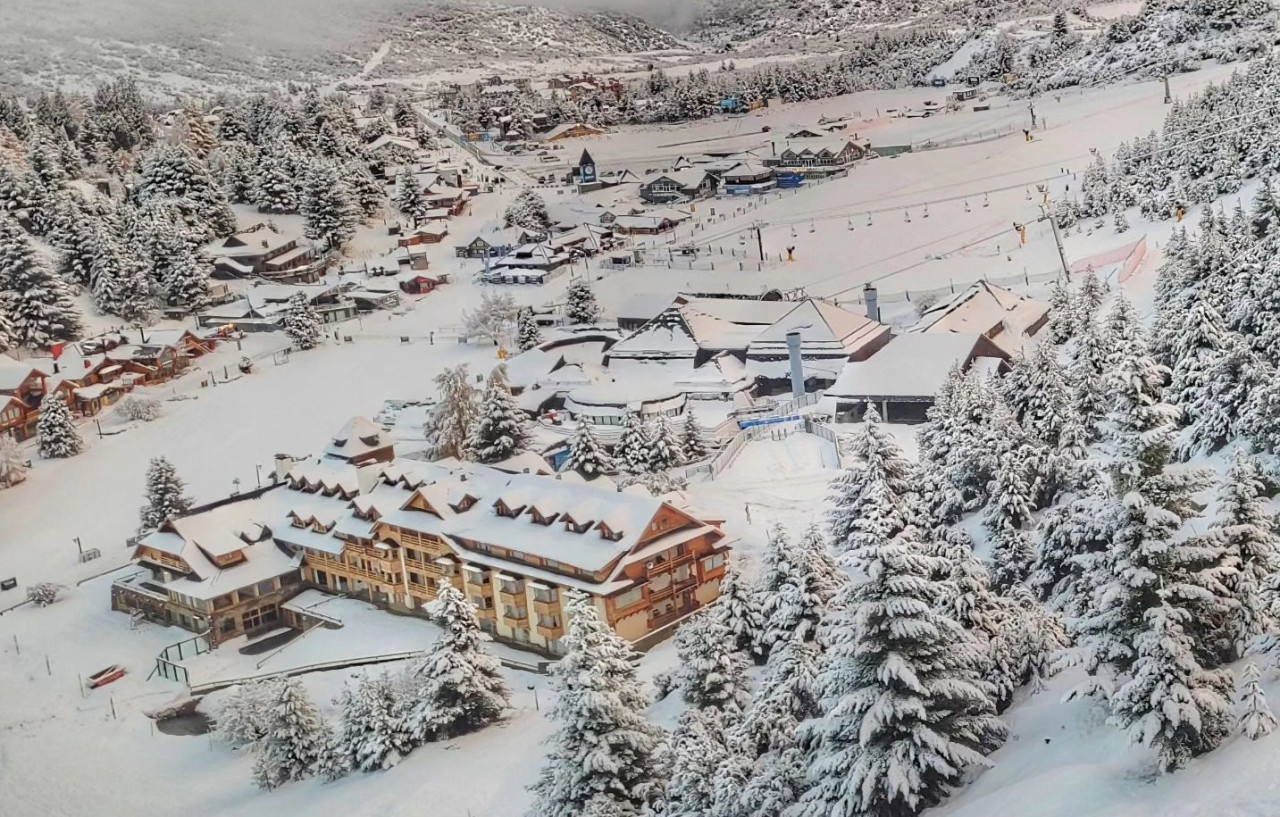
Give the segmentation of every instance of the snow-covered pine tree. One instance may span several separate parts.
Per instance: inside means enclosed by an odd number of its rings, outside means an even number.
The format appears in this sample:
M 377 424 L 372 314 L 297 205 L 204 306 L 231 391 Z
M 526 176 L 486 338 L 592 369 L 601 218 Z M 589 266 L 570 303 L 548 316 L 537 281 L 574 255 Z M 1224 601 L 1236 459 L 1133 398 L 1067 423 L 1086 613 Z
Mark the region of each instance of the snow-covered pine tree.
M 514 226 L 536 231 L 544 230 L 550 226 L 551 222 L 546 203 L 537 192 L 529 188 L 523 188 L 503 213 L 504 226 Z
M 564 470 L 576 471 L 589 479 L 614 471 L 615 466 L 613 459 L 605 450 L 596 437 L 593 424 L 585 418 L 579 418 L 578 426 L 569 446 L 569 456 L 564 465 Z
M 479 409 L 479 398 L 465 363 L 453 368 L 447 368 L 434 378 L 439 401 L 433 406 L 424 429 L 424 436 L 428 442 L 429 455 L 436 459 L 452 458 L 466 459 L 466 441 Z
M 15 329 L 9 314 L 12 297 L 9 293 L 0 292 L 0 352 L 5 352 L 16 346 Z
M 1113 226 L 1117 235 L 1129 231 L 1130 227 L 1126 214 L 1123 210 L 1117 210 L 1114 215 L 1113 220 Z
M 193 505 L 192 499 L 185 493 L 186 487 L 173 465 L 164 457 L 156 457 L 151 459 L 146 476 L 146 496 L 147 504 L 141 508 L 139 531 L 144 533 L 156 530 L 167 520 L 187 513 Z
M 1241 734 L 1255 741 L 1272 733 L 1277 725 L 1277 720 L 1271 711 L 1260 682 L 1260 672 L 1256 663 L 1251 661 L 1245 664 L 1242 680 L 1237 687 L 1239 702 L 1242 711 L 1239 724 Z
M 762 564 L 757 591 L 765 624 L 759 647 L 768 655 L 779 646 L 793 640 L 812 641 L 817 637 L 826 605 L 823 591 L 830 578 L 817 575 L 818 562 L 804 548 L 792 546 L 789 537 L 781 527 L 775 527 L 770 534 Z
M 271 698 L 272 688 L 270 684 L 260 681 L 252 681 L 235 686 L 218 711 L 216 717 L 215 730 L 220 738 L 233 748 L 251 745 L 266 735 L 272 702 Z
M 647 699 L 636 677 L 636 656 L 632 648 L 602 622 L 593 603 L 585 596 L 574 596 L 565 608 L 569 628 L 564 638 L 565 654 L 554 670 L 559 696 L 550 714 L 558 728 L 549 741 L 549 752 L 539 779 L 531 788 L 536 798 L 529 817 L 577 817 L 594 797 L 638 810 L 656 801 L 662 792 L 657 758 L 662 738 L 661 730 L 644 719 Z
M 309 350 L 319 345 L 321 334 L 321 320 L 319 314 L 311 303 L 305 293 L 297 292 L 290 298 L 289 305 L 283 317 L 283 328 L 298 350 Z
M 1064 278 L 1060 278 L 1055 282 L 1050 301 L 1050 311 L 1047 329 L 1049 333 L 1048 337 L 1051 343 L 1060 345 L 1065 343 L 1075 336 L 1077 315 L 1074 306 L 1074 300 Z
M 66 285 L 45 265 L 16 221 L 0 212 L 0 295 L 6 298 L 6 309 L 12 329 L 12 340 L 22 347 L 33 350 L 46 349 L 57 343 L 77 339 L 82 331 L 80 314 Z
M 637 475 L 651 473 L 653 469 L 650 464 L 650 442 L 647 425 L 642 421 L 638 413 L 627 413 L 619 440 L 613 452 L 615 461 L 620 470 Z
M 738 560 L 731 559 L 726 562 L 725 571 L 720 583 L 719 594 L 714 611 L 728 631 L 728 643 L 731 648 L 750 657 L 757 663 L 762 663 L 763 653 L 760 648 L 760 642 L 763 635 L 764 619 L 759 597 L 755 589 L 741 577 Z
M 65 400 L 60 394 L 50 393 L 45 396 L 42 402 L 36 429 L 39 455 L 45 459 L 71 457 L 83 452 L 85 446 L 73 422 L 71 412 Z
M 1079 323 L 1073 359 L 1067 372 L 1067 381 L 1070 385 L 1072 396 L 1071 406 L 1075 418 L 1083 429 L 1086 441 L 1093 441 L 1098 438 L 1099 426 L 1106 409 L 1103 384 L 1107 366 L 1108 348 L 1102 328 L 1096 320 L 1090 319 Z
M 195 312 L 207 306 L 211 298 L 210 271 L 209 265 L 202 261 L 193 249 L 188 249 L 168 261 L 161 284 L 165 292 L 165 298 L 168 305 L 185 307 L 191 312 Z
M 896 442 L 879 424 L 879 416 L 873 405 L 868 405 L 863 424 L 851 435 L 848 454 L 854 462 L 831 484 L 827 522 L 833 552 L 839 555 L 866 550 L 873 542 L 890 539 L 903 530 L 911 521 L 912 468 Z
M 691 408 L 686 408 L 680 436 L 681 460 L 686 463 L 697 463 L 706 457 L 708 452 L 706 444 L 703 438 L 703 430 L 699 423 L 695 413 Z
M 298 180 L 295 175 L 298 163 L 288 147 L 282 143 L 269 149 L 258 151 L 256 167 L 252 170 L 253 182 L 251 200 L 262 213 L 288 213 L 297 212 L 299 204 L 298 191 Z
M 507 381 L 505 365 L 498 365 L 490 374 L 474 421 L 468 434 L 466 446 L 470 459 L 483 463 L 493 463 L 505 460 L 525 450 L 529 441 L 526 417 L 523 411 L 517 406 Z
M 1122 361 L 1135 357 L 1149 354 L 1148 338 L 1135 308 L 1124 292 L 1119 290 L 1105 321 L 1104 341 L 1108 349 L 1106 358 L 1108 371 L 1114 370 Z
M 724 718 L 720 710 L 695 707 L 681 714 L 677 727 L 670 737 L 671 771 L 665 789 L 663 815 L 667 817 L 707 817 L 713 805 L 717 772 L 727 755 Z
M 841 569 L 835 557 L 831 555 L 821 524 L 815 522 L 809 525 L 797 546 L 798 558 L 803 560 L 807 570 L 812 576 L 813 590 L 824 609 L 849 579 L 848 574 Z
M 648 469 L 653 472 L 664 472 L 682 463 L 681 446 L 670 423 L 665 416 L 657 414 L 647 424 L 646 435 L 649 441 Z
M 406 731 L 398 691 L 390 676 L 384 673 L 376 676 L 361 676 L 353 688 L 348 681 L 336 702 L 340 712 L 339 726 L 334 737 L 333 758 L 325 766 L 325 776 L 331 779 L 340 775 L 342 769 L 369 772 L 391 768 L 399 763 L 413 747 Z
M 998 711 L 1003 711 L 1009 704 L 1016 689 L 1030 685 L 1032 693 L 1043 689 L 1044 682 L 1060 668 L 1055 659 L 1070 643 L 1062 620 L 1042 606 L 1025 587 L 1014 587 L 1004 599 L 998 626 L 987 645 L 987 655 L 990 665 L 984 676 L 994 689 Z
M 338 250 L 355 235 L 360 216 L 355 204 L 351 201 L 347 187 L 337 166 L 330 161 L 315 161 L 307 170 L 302 182 L 299 209 L 305 220 L 304 235 L 308 238 L 321 243 L 327 250 Z
M 1107 550 L 1081 557 L 1092 597 L 1086 613 L 1072 622 L 1085 666 L 1092 679 L 1079 692 L 1107 694 L 1127 677 L 1138 656 L 1134 653 L 1140 637 L 1149 636 L 1154 626 L 1177 628 L 1179 638 L 1183 633 L 1183 612 L 1189 602 L 1206 606 L 1218 598 L 1217 582 L 1204 568 L 1209 543 L 1175 542 L 1175 535 L 1184 522 L 1198 513 L 1190 494 L 1208 485 L 1204 470 L 1168 471 L 1175 432 L 1176 409 L 1159 401 L 1166 371 L 1147 356 L 1142 342 L 1123 356 L 1107 377 L 1109 411 L 1103 429 L 1103 461 L 1111 481 L 1112 499 L 1103 512 L 1115 521 Z M 1148 616 L 1150 609 L 1173 602 L 1172 615 Z
M 794 641 L 783 645 L 771 656 L 758 693 L 741 722 L 729 729 L 727 742 L 730 755 L 722 765 L 711 814 L 715 817 L 781 817 L 785 809 L 797 802 L 804 788 L 805 766 L 797 735 L 800 724 L 822 714 L 816 694 L 820 648 L 816 643 Z
M 1001 454 L 990 492 L 991 497 L 984 515 L 984 525 L 992 534 L 993 543 L 991 557 L 993 586 L 1002 594 L 1024 581 L 1032 570 L 1035 554 L 1024 529 L 1030 521 L 1034 508 L 1034 475 L 1029 471 L 1034 455 L 1029 445 L 1014 446 Z
M 1230 673 L 1224 670 L 1205 670 L 1196 659 L 1193 641 L 1185 630 L 1191 616 L 1186 609 L 1169 603 L 1167 589 L 1157 593 L 1164 599 L 1144 612 L 1146 625 L 1138 634 L 1133 646 L 1136 656 L 1132 666 L 1132 678 L 1117 690 L 1112 700 L 1112 719 L 1129 734 L 1130 743 L 1150 746 L 1156 750 L 1161 771 L 1170 772 L 1181 768 L 1190 758 L 1213 750 L 1234 731 L 1235 723 L 1229 700 L 1232 688 Z
M 941 559 L 925 555 L 916 530 L 910 527 L 891 540 L 878 541 L 857 554 L 858 563 L 865 565 L 868 581 L 848 584 L 832 607 L 827 648 L 818 682 L 823 715 L 801 726 L 801 740 L 807 748 L 807 789 L 794 811 L 795 817 L 829 817 L 833 814 L 913 815 L 940 802 L 961 781 L 966 768 L 979 763 L 1005 740 L 1007 729 L 995 714 L 991 688 L 979 677 L 983 658 L 978 644 L 959 624 L 936 608 L 944 590 L 933 577 L 947 568 Z
M 373 174 L 368 165 L 362 161 L 354 160 L 343 163 L 339 169 L 349 196 L 359 215 L 366 219 L 379 213 L 386 200 L 383 184 Z
M 1280 537 L 1275 516 L 1269 509 L 1260 464 L 1243 448 L 1237 448 L 1217 491 L 1218 513 L 1208 532 L 1225 550 L 1222 581 L 1227 587 L 1233 603 L 1228 608 L 1224 637 L 1227 648 L 1221 660 L 1228 661 L 1241 657 L 1256 638 L 1276 630 L 1276 621 L 1265 599 L 1280 568 Z
M 539 345 L 542 341 L 541 331 L 532 308 L 527 306 L 521 308 L 517 314 L 517 329 L 516 346 L 521 351 L 526 351 Z
M 599 316 L 600 310 L 590 283 L 586 277 L 572 279 L 567 291 L 566 296 L 566 316 L 571 323 L 578 324 L 593 324 Z
M 1106 298 L 1107 288 L 1091 266 L 1081 275 L 1079 289 L 1073 303 L 1073 307 L 1075 314 L 1074 324 L 1078 327 L 1086 321 L 1099 321 L 1102 316 L 1102 305 Z
M 1109 547 L 1116 520 L 1108 481 L 1091 466 L 1088 477 L 1079 494 L 1046 510 L 1038 523 L 1036 537 L 1038 541 L 1035 566 L 1027 584 L 1049 608 L 1071 617 L 1083 616 L 1090 603 L 1091 589 L 1087 580 L 1086 567 Z
M 179 140 L 195 157 L 204 160 L 218 147 L 218 141 L 212 127 L 206 119 L 204 113 L 196 102 L 188 101 L 183 107 L 180 115 L 179 126 Z
M 446 740 L 477 730 L 497 720 L 509 703 L 511 690 L 502 674 L 500 662 L 482 648 L 484 639 L 474 608 L 461 592 L 445 581 L 440 581 L 436 598 L 428 604 L 427 611 L 443 632 L 415 669 L 418 685 L 415 698 L 407 708 L 406 726 L 413 740 L 419 742 Z
M 229 235 L 237 229 L 235 215 L 228 203 L 226 194 L 217 183 L 205 162 L 184 145 L 160 143 L 144 157 L 134 195 L 138 203 L 167 200 L 178 202 L 185 210 L 189 209 L 205 238 Z
M 414 176 L 409 173 L 402 173 L 398 176 L 395 198 L 395 204 L 400 213 L 411 219 L 411 223 L 416 226 L 423 217 L 427 209 L 423 198 L 421 189 Z
M 26 457 L 24 456 L 15 439 L 9 433 L 0 433 L 0 489 L 7 488 L 17 484 L 25 479 L 28 470 Z
M 1216 410 L 1207 401 L 1214 376 L 1221 372 L 1220 363 L 1229 345 L 1228 333 L 1220 316 L 1205 298 L 1199 297 L 1192 302 L 1171 342 L 1172 374 L 1164 396 L 1167 401 L 1179 408 L 1183 425 L 1193 425 Z M 1185 458 L 1198 453 L 1208 453 L 1215 440 L 1195 439 L 1181 449 Z
M 303 779 L 316 773 L 330 751 L 332 740 L 331 732 L 307 694 L 301 680 L 296 677 L 273 682 L 269 696 L 269 706 L 265 719 L 265 734 L 255 745 L 254 781 L 261 788 L 272 789 L 289 782 Z
M 734 648 L 733 635 L 720 617 L 711 612 L 704 611 L 695 614 L 684 621 L 677 630 L 675 644 L 679 663 L 676 673 L 682 688 L 682 699 L 693 708 L 718 710 L 721 722 L 736 722 L 750 702 L 745 657 Z
M 940 610 L 976 636 L 980 643 L 987 643 L 998 630 L 1008 607 L 1007 602 L 992 591 L 989 570 L 973 553 L 973 542 L 969 535 L 959 528 L 938 528 L 929 543 L 928 554 L 944 560 L 945 571 L 934 577 L 942 581 L 943 593 L 938 606 Z

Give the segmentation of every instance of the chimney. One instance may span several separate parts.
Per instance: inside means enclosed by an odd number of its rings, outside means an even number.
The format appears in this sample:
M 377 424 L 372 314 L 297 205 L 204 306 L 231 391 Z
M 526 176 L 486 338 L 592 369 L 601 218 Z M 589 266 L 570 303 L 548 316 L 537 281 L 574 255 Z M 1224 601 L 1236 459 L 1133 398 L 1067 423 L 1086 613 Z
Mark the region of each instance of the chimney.
M 801 354 L 801 334 L 797 330 L 786 334 L 786 339 L 790 364 L 790 375 L 793 397 L 802 397 L 805 393 L 803 368 Z
M 285 454 L 276 454 L 274 460 L 275 466 L 273 475 L 276 482 L 284 481 L 287 477 L 295 462 L 293 458 Z
M 870 282 L 864 286 L 864 299 L 866 311 L 866 316 L 870 319 L 878 322 L 880 318 L 878 303 L 878 294 L 876 289 Z

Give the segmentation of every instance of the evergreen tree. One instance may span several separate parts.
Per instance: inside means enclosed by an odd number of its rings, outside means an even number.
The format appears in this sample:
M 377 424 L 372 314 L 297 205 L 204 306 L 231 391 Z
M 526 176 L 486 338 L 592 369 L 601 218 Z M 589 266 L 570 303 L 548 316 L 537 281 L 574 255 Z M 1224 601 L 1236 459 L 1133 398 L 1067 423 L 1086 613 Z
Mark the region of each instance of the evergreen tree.
M 1081 277 L 1079 290 L 1074 301 L 1075 325 L 1082 326 L 1086 321 L 1095 322 L 1099 320 L 1102 314 L 1102 305 L 1106 297 L 1106 286 L 1090 266 Z
M 703 431 L 694 412 L 691 408 L 686 408 L 680 439 L 681 460 L 686 463 L 697 463 L 706 457 L 708 453 L 706 444 L 703 438 Z
M 789 538 L 783 528 L 777 527 L 770 532 L 757 589 L 765 624 L 760 646 L 766 654 L 791 641 L 812 641 L 817 637 L 825 605 L 823 594 L 823 583 L 817 572 L 817 563 L 805 549 L 792 546 Z
M 580 418 L 574 437 L 569 445 L 569 456 L 564 465 L 564 470 L 577 471 L 589 479 L 613 471 L 615 467 L 613 460 L 599 443 L 595 435 L 593 423 L 584 418 Z
M 354 160 L 343 163 L 340 168 L 344 184 L 347 189 L 349 197 L 360 216 L 366 219 L 378 213 L 382 208 L 386 198 L 382 184 L 363 161 Z
M 254 781 L 260 788 L 273 789 L 287 782 L 300 780 L 317 773 L 330 750 L 332 739 L 330 730 L 309 698 L 300 680 L 294 677 L 276 682 L 272 687 L 270 708 L 266 716 L 265 735 L 255 745 Z
M 321 242 L 326 249 L 338 250 L 355 235 L 359 215 L 337 166 L 324 160 L 313 163 L 305 174 L 301 190 L 300 211 L 305 220 L 304 235 L 312 240 Z
M 7 294 L 7 312 L 12 329 L 12 338 L 18 345 L 30 349 L 46 349 L 57 343 L 76 339 L 82 331 L 79 312 L 66 285 L 55 276 L 42 261 L 17 223 L 7 216 L 0 214 L 0 295 Z
M 1060 278 L 1055 283 L 1050 301 L 1050 307 L 1049 320 L 1047 328 L 1049 333 L 1048 338 L 1052 344 L 1064 344 L 1075 336 L 1077 316 L 1070 291 L 1065 280 Z
M 45 396 L 42 402 L 40 413 L 36 428 L 39 454 L 46 459 L 71 457 L 83 452 L 85 446 L 74 424 L 70 410 L 64 398 L 55 392 Z
M 1231 464 L 1218 488 L 1218 515 L 1210 527 L 1210 535 L 1225 551 L 1223 578 L 1232 600 L 1225 626 L 1224 640 L 1228 646 L 1222 659 L 1229 661 L 1244 655 L 1247 648 L 1258 637 L 1274 631 L 1276 623 L 1265 598 L 1280 567 L 1280 536 L 1276 531 L 1276 518 L 1267 505 L 1265 488 L 1259 463 L 1242 448 L 1236 448 Z
M 145 323 L 151 310 L 150 278 L 146 263 L 129 247 L 107 232 L 105 227 L 98 231 L 96 238 L 96 251 L 90 271 L 90 288 L 96 308 L 103 314 L 115 315 L 132 324 Z
M 516 404 L 507 381 L 505 365 L 498 365 L 490 375 L 473 424 L 469 432 L 466 445 L 470 458 L 482 463 L 493 463 L 508 459 L 526 449 L 529 439 L 525 414 Z
M 554 669 L 559 696 L 550 715 L 559 727 L 550 740 L 550 750 L 539 780 L 532 787 L 536 801 L 528 813 L 540 817 L 577 817 L 595 797 L 624 808 L 640 809 L 657 800 L 661 786 L 656 762 L 662 731 L 645 720 L 646 698 L 636 676 L 636 656 L 632 648 L 602 622 L 592 601 L 579 595 L 567 604 L 568 630 L 563 642 L 567 652 Z
M 257 163 L 253 173 L 251 200 L 263 213 L 296 213 L 299 207 L 297 161 L 288 148 L 282 144 L 260 151 L 257 155 Z
M 523 188 L 503 213 L 504 226 L 514 226 L 536 231 L 542 231 L 549 227 L 551 222 L 546 203 L 537 192 L 529 188 Z
M 595 296 L 589 281 L 585 277 L 572 279 L 567 291 L 566 316 L 571 323 L 578 324 L 592 324 L 598 319 L 600 312 Z
M 391 678 L 384 673 L 377 676 L 361 676 L 354 688 L 346 683 L 337 702 L 340 713 L 340 724 L 335 736 L 332 759 L 325 766 L 325 776 L 331 779 L 340 776 L 343 770 L 356 770 L 366 772 L 388 769 L 398 764 L 412 748 L 401 713 L 401 703 Z
M 511 691 L 502 674 L 499 661 L 484 650 L 482 633 L 474 609 L 463 594 L 447 582 L 441 581 L 435 601 L 429 603 L 427 611 L 444 631 L 415 670 L 420 687 L 407 713 L 407 726 L 413 739 L 419 742 L 450 739 L 479 729 L 497 720 L 509 703 Z
M 1240 733 L 1255 741 L 1272 733 L 1277 725 L 1277 721 L 1270 709 L 1260 682 L 1260 674 L 1258 666 L 1252 662 L 1248 662 L 1245 667 L 1242 682 L 1238 689 L 1238 695 L 1243 714 L 1240 720 Z
M 1066 376 L 1072 391 L 1072 408 L 1076 419 L 1083 428 L 1086 441 L 1093 441 L 1098 438 L 1099 426 L 1106 409 L 1103 386 L 1107 365 L 1108 349 L 1102 329 L 1096 320 L 1088 319 L 1080 323 L 1072 362 Z
M 517 314 L 517 331 L 516 346 L 521 351 L 526 351 L 539 345 L 542 341 L 541 331 L 531 307 L 522 307 Z
M 272 688 L 266 681 L 252 681 L 234 686 L 217 713 L 215 727 L 220 738 L 232 747 L 249 746 L 265 736 L 272 702 L 271 698 Z
M 164 200 L 171 200 L 190 210 L 194 226 L 207 238 L 229 235 L 236 230 L 235 216 L 228 203 L 225 193 L 218 185 L 204 162 L 183 145 L 159 144 L 145 157 L 134 194 L 139 203 Z
M 298 292 L 290 298 L 288 310 L 283 314 L 283 328 L 292 341 L 295 347 L 301 350 L 312 349 L 319 344 L 321 336 L 321 320 L 319 315 L 305 293 Z
M 1171 379 L 1165 394 L 1168 401 L 1180 409 L 1181 420 L 1184 425 L 1194 424 L 1215 410 L 1207 401 L 1214 376 L 1221 371 L 1219 365 L 1228 347 L 1227 332 L 1219 315 L 1205 299 L 1199 297 L 1192 304 L 1171 344 L 1173 365 Z M 1184 453 L 1190 454 L 1204 450 L 1205 441 L 1200 441 Z
M 944 589 L 931 577 L 946 568 L 936 557 L 926 556 L 913 527 L 893 539 L 877 542 L 856 555 L 869 577 L 865 583 L 847 585 L 834 605 L 826 653 L 818 683 L 823 715 L 801 727 L 801 737 L 808 749 L 807 779 L 809 786 L 795 810 L 796 817 L 828 817 L 833 814 L 881 815 L 887 817 L 913 815 L 940 802 L 961 780 L 967 766 L 986 763 L 983 757 L 1003 743 L 1007 730 L 994 713 L 991 688 L 979 677 L 983 658 L 975 641 L 959 624 L 936 609 Z
M 97 251 L 98 231 L 103 228 L 99 219 L 88 212 L 78 196 L 68 195 L 61 199 L 55 212 L 54 229 L 49 240 L 59 251 L 57 270 L 64 280 L 86 286 L 90 284 L 92 267 Z
M 671 772 L 665 791 L 664 817 L 707 817 L 713 804 L 717 770 L 727 756 L 723 717 L 716 709 L 703 709 L 695 707 L 682 714 L 676 729 L 670 738 Z
M 194 101 L 189 101 L 183 106 L 179 121 L 179 140 L 196 158 L 205 159 L 218 147 L 218 142 L 211 126 L 206 120 L 203 112 Z
M 720 583 L 719 594 L 714 611 L 728 631 L 728 643 L 732 649 L 749 656 L 758 663 L 762 663 L 763 653 L 760 646 L 764 628 L 764 619 L 758 594 L 752 586 L 741 578 L 736 560 L 728 560 L 725 565 L 725 571 Z
M 910 523 L 911 467 L 895 441 L 879 424 L 879 417 L 874 407 L 868 404 L 864 422 L 851 436 L 848 452 L 854 463 L 833 481 L 830 491 L 827 523 L 833 551 L 839 555 L 866 550 L 872 543 L 893 538 Z
M 1112 700 L 1113 720 L 1129 733 L 1130 742 L 1156 749 L 1161 770 L 1167 772 L 1179 769 L 1192 757 L 1212 750 L 1230 735 L 1235 726 L 1228 697 L 1232 691 L 1229 672 L 1203 669 L 1195 658 L 1192 641 L 1185 631 L 1190 615 L 1186 610 L 1164 601 L 1145 612 L 1146 628 L 1140 632 L 1134 646 L 1137 655 L 1132 667 L 1132 678 L 1119 689 Z
M 17 484 L 25 479 L 28 471 L 27 461 L 15 439 L 9 433 L 0 433 L 0 489 L 10 487 Z
M 614 456 L 617 466 L 622 470 L 631 474 L 643 474 L 652 472 L 650 461 L 650 442 L 646 425 L 642 422 L 638 413 L 627 413 L 619 441 L 614 450 Z
M 750 702 L 744 656 L 734 649 L 730 630 L 719 616 L 709 612 L 699 612 L 684 621 L 678 629 L 676 635 L 676 648 L 679 664 L 676 672 L 681 684 L 683 700 L 692 707 L 699 709 L 714 709 L 719 711 L 721 720 L 736 721 Z
M 156 457 L 151 459 L 146 476 L 146 504 L 140 509 L 140 534 L 158 529 L 164 522 L 172 518 L 181 516 L 188 512 L 193 504 L 191 498 L 185 494 L 186 486 L 171 463 L 163 457 Z
M 207 306 L 212 296 L 208 265 L 202 261 L 195 251 L 187 245 L 185 250 L 168 260 L 161 282 L 166 294 L 166 301 L 169 305 L 186 307 L 190 312 L 195 312 Z
M 1002 600 L 999 624 L 987 646 L 988 668 L 984 676 L 994 689 L 997 711 L 1003 711 L 1009 704 L 1016 689 L 1030 685 L 1032 692 L 1043 690 L 1044 680 L 1055 674 L 1059 667 L 1055 659 L 1070 643 L 1062 621 L 1036 601 L 1026 588 L 1016 587 Z
M 1122 361 L 1149 353 L 1148 339 L 1135 308 L 1123 291 L 1119 291 L 1106 318 L 1104 340 L 1108 349 L 1106 357 L 1108 372 L 1115 370 Z
M 402 214 L 411 219 L 413 225 L 416 226 L 426 213 L 427 208 L 423 198 L 421 189 L 412 173 L 400 173 L 398 178 L 395 203 L 397 208 Z
M 658 414 L 649 422 L 646 435 L 649 441 L 648 464 L 648 469 L 653 472 L 665 472 L 681 463 L 681 446 L 671 426 L 664 415 Z
M 437 459 L 451 458 L 462 459 L 466 457 L 466 444 L 468 435 L 478 414 L 479 398 L 473 385 L 467 365 L 463 364 L 456 367 L 444 369 L 434 380 L 439 401 L 433 406 L 424 430 L 424 435 L 428 443 L 428 452 L 431 457 Z

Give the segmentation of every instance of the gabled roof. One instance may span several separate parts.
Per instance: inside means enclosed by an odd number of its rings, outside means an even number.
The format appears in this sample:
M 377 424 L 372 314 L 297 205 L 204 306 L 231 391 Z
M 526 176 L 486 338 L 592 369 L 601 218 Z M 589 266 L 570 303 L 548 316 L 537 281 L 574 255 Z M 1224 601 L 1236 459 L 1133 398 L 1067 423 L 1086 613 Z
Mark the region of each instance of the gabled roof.
M 394 444 L 389 435 L 382 427 L 363 417 L 353 417 L 335 435 L 324 453 L 326 457 L 348 460 L 354 460 Z
M 1004 351 L 1011 354 L 1026 350 L 1031 344 L 1032 329 L 1045 318 L 1050 308 L 1049 304 L 1029 298 L 985 281 L 979 281 L 951 298 L 928 309 L 911 331 L 918 333 L 977 333 L 985 335 Z
M 647 175 L 642 180 L 640 185 L 647 187 L 657 181 L 665 179 L 673 182 L 682 190 L 697 189 L 710 174 L 703 167 L 690 167 L 668 172 L 661 172 Z
M 748 356 L 788 354 L 786 335 L 794 330 L 801 333 L 801 356 L 852 356 L 863 346 L 889 332 L 888 328 L 866 317 L 820 300 L 811 299 L 799 303 L 789 312 L 758 335 L 748 347 Z
M 412 152 L 417 152 L 419 148 L 418 144 L 414 141 L 409 139 L 388 134 L 384 134 L 373 141 L 364 146 L 364 150 L 369 153 L 378 152 L 387 148 L 398 148 Z
M 14 360 L 0 354 L 0 391 L 14 391 L 33 375 L 44 375 L 41 371 L 29 364 Z

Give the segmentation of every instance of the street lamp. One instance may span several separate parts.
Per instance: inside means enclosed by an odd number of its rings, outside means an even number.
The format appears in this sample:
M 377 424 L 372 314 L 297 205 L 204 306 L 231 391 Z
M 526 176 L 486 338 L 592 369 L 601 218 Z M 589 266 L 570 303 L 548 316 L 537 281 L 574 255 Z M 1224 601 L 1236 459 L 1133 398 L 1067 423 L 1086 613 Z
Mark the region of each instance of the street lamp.
M 536 686 L 533 684 L 528 684 L 527 689 L 533 692 L 535 703 L 535 711 L 540 711 L 540 708 L 537 690 Z

